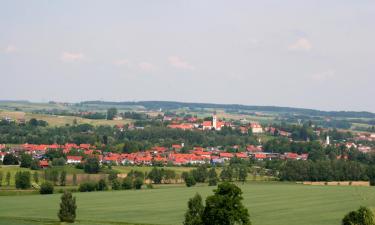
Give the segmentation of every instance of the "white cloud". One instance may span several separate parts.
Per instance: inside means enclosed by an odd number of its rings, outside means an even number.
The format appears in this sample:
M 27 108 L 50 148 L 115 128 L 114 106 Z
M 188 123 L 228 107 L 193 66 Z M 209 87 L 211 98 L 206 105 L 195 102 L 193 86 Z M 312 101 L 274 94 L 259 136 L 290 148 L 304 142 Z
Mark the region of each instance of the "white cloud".
M 289 51 L 290 50 L 299 51 L 310 51 L 312 49 L 312 45 L 310 41 L 306 38 L 299 38 L 297 41 L 288 46 Z
M 130 61 L 126 59 L 120 59 L 113 62 L 113 64 L 117 66 L 130 66 Z
M 16 52 L 17 50 L 17 48 L 13 45 L 9 45 L 4 48 L 4 52 L 9 54 L 12 53 Z
M 140 70 L 148 72 L 156 70 L 156 66 L 154 64 L 147 62 L 140 62 L 138 65 L 138 67 Z
M 83 53 L 64 52 L 63 52 L 61 56 L 61 60 L 65 62 L 76 62 L 84 60 L 85 57 Z
M 334 70 L 329 70 L 327 71 L 321 72 L 313 74 L 310 77 L 311 79 L 317 81 L 326 81 L 326 80 L 331 78 L 335 76 L 335 74 L 336 74 Z
M 174 67 L 176 68 L 188 70 L 194 70 L 195 68 L 195 67 L 191 65 L 191 64 L 177 56 L 170 56 L 168 59 L 169 64 Z

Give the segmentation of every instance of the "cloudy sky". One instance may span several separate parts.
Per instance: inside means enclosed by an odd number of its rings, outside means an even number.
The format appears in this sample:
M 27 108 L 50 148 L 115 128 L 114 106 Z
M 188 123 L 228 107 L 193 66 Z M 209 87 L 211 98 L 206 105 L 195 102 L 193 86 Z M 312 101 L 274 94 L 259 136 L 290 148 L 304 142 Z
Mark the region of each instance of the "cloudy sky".
M 311 1 L 291 0 L 237 1 L 203 0 L 106 1 L 82 0 L 60 1 L 38 0 L 0 0 L 0 99 L 19 99 L 35 101 L 57 101 L 108 100 L 121 101 L 144 100 L 172 100 L 192 102 L 235 103 L 254 105 L 269 105 L 303 107 L 327 110 L 367 110 L 375 113 L 375 0 L 317 0 Z

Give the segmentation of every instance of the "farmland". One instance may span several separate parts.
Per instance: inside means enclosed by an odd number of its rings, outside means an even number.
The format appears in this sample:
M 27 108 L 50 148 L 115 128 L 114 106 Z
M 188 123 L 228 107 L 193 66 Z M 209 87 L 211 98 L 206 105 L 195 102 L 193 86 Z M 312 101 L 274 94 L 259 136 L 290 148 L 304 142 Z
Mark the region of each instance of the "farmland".
M 308 225 L 338 225 L 343 215 L 349 211 L 357 208 L 361 205 L 374 207 L 375 197 L 374 187 L 307 186 L 288 183 L 256 182 L 248 182 L 246 185 L 239 184 L 243 191 L 244 202 L 249 210 L 253 224 L 258 225 L 297 225 L 301 224 Z M 204 197 L 212 193 L 212 187 L 200 186 L 189 188 L 173 185 L 157 186 L 153 189 L 148 189 L 137 191 L 117 191 L 86 193 L 75 193 L 78 207 L 77 218 L 77 224 L 125 224 L 129 223 L 144 224 L 181 224 L 186 207 L 187 200 L 196 193 L 200 193 Z M 44 196 L 38 195 L 16 196 L 0 196 L 0 224 L 58 224 L 56 214 L 58 207 L 60 194 Z
M 108 120 L 100 119 L 96 120 L 92 119 L 88 119 L 80 117 L 74 116 L 61 116 L 53 115 L 41 114 L 26 112 L 4 111 L 0 111 L 0 118 L 4 117 L 8 117 L 15 120 L 22 119 L 26 119 L 24 120 L 28 121 L 33 118 L 40 120 L 46 121 L 50 126 L 66 126 L 64 125 L 69 124 L 71 125 L 75 123 L 80 124 L 90 124 L 95 126 L 104 125 L 110 125 L 110 126 L 127 124 L 128 123 L 132 121 L 130 120 Z

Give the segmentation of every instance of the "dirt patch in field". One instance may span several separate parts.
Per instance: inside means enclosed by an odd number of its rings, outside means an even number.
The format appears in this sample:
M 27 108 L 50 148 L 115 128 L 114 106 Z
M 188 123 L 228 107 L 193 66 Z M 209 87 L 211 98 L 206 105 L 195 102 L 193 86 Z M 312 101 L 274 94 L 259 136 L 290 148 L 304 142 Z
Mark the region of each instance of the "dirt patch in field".
M 370 183 L 367 181 L 333 181 L 329 182 L 302 182 L 302 184 L 307 185 L 327 186 L 370 186 Z

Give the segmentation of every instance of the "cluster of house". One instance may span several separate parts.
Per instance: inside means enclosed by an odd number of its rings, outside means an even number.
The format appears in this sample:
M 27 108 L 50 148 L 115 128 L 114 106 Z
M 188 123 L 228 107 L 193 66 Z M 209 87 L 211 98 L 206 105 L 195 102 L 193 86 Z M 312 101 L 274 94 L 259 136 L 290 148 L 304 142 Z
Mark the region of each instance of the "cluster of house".
M 229 153 L 214 147 L 209 147 L 205 148 L 201 147 L 195 147 L 187 153 L 182 153 L 179 151 L 183 148 L 183 144 L 173 144 L 170 148 L 158 146 L 153 147 L 149 150 L 142 151 L 134 153 L 118 153 L 104 152 L 89 144 L 84 144 L 78 145 L 68 143 L 64 145 L 59 145 L 55 144 L 51 145 L 43 145 L 25 144 L 8 148 L 4 145 L 0 145 L 0 159 L 3 160 L 4 155 L 10 152 L 18 155 L 24 152 L 31 155 L 35 158 L 40 159 L 40 167 L 47 167 L 49 163 L 45 156 L 48 150 L 53 149 L 60 151 L 67 155 L 66 160 L 66 164 L 78 164 L 83 162 L 88 157 L 97 157 L 101 163 L 119 165 L 152 165 L 156 164 L 161 165 L 174 165 L 176 166 L 194 164 L 203 164 L 208 163 L 217 164 L 224 163 L 232 158 L 236 157 L 240 159 L 268 160 L 277 159 L 306 160 L 309 156 L 306 154 L 299 155 L 295 153 L 287 153 L 283 154 L 264 152 L 261 146 L 248 145 L 245 152 Z M 234 150 L 239 146 L 233 146 Z
M 167 127 L 174 129 L 190 130 L 194 129 L 209 130 L 214 130 L 219 131 L 224 127 L 228 127 L 237 128 L 231 122 L 223 121 L 224 120 L 219 120 L 215 114 L 212 116 L 212 120 L 206 120 L 200 123 L 198 123 L 198 121 L 196 117 L 189 118 L 185 120 L 181 119 L 177 119 L 173 120 L 172 117 L 164 117 L 163 121 L 172 121 L 172 123 Z M 258 123 L 248 123 L 248 124 L 237 127 L 241 130 L 242 133 L 248 133 L 250 129 L 253 133 L 263 133 L 264 131 L 262 126 Z

